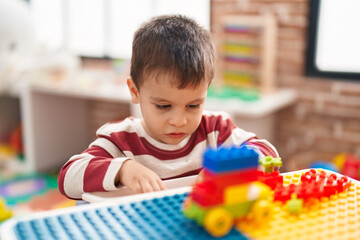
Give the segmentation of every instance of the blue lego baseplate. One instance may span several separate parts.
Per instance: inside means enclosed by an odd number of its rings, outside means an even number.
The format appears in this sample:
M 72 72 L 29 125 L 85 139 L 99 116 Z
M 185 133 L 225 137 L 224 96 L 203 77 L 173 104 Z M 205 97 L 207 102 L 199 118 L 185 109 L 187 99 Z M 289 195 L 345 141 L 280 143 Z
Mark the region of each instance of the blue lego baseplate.
M 183 193 L 140 201 L 99 207 L 66 213 L 62 213 L 26 220 L 19 219 L 13 226 L 13 230 L 17 239 L 42 239 L 46 240 L 55 239 L 82 239 L 86 240 L 93 239 L 155 239 L 219 239 L 211 236 L 200 226 L 193 221 L 183 216 L 182 211 L 182 203 L 187 193 Z M 220 239 L 234 239 L 238 240 L 249 239 L 235 229 L 232 229 L 231 233 Z

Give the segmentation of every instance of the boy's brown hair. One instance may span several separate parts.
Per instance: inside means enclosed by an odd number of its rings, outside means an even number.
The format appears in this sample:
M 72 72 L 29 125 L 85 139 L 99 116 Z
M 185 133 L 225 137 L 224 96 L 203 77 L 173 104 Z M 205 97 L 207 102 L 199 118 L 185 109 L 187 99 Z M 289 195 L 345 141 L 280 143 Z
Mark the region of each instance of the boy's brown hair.
M 201 81 L 205 80 L 210 84 L 214 76 L 215 58 L 215 48 L 210 33 L 199 25 L 193 20 L 181 15 L 165 15 L 163 16 L 155 17 L 141 26 L 136 32 L 133 39 L 131 65 L 131 76 L 136 86 L 139 91 L 145 75 L 154 74 L 158 75 L 163 74 L 173 74 L 175 82 L 180 90 L 189 86 L 196 87 Z

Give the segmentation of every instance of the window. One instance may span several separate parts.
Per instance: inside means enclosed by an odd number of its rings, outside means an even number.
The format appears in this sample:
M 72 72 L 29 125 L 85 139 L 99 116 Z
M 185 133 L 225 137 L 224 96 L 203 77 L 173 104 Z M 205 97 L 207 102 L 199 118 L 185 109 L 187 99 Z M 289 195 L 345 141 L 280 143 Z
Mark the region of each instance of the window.
M 183 14 L 193 18 L 202 25 L 209 29 L 210 23 L 210 0 L 131 0 L 31 0 L 30 3 L 35 25 L 36 37 L 38 42 L 50 49 L 65 48 L 78 55 L 93 57 L 130 58 L 131 54 L 131 47 L 133 34 L 140 24 L 153 16 L 165 14 Z
M 348 0 L 344 1 L 332 0 L 315 0 L 310 2 L 310 8 L 308 30 L 308 40 L 307 53 L 306 72 L 308 76 L 323 77 L 346 79 L 355 79 L 360 80 L 360 31 L 358 25 L 360 21 L 360 15 L 358 11 L 360 8 L 360 1 L 356 0 Z

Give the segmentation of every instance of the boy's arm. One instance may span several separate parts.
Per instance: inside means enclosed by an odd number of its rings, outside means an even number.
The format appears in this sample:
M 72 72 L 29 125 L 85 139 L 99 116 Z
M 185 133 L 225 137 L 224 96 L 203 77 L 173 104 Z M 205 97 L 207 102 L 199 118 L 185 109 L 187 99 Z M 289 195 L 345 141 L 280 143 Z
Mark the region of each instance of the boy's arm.
M 117 153 L 117 157 L 115 158 L 102 148 L 98 146 L 92 146 L 82 153 L 74 156 L 63 166 L 58 175 L 58 184 L 60 192 L 69 198 L 76 199 L 81 199 L 82 193 L 87 192 L 116 190 L 121 182 L 136 193 L 156 191 L 166 189 L 164 184 L 158 175 L 151 170 L 137 162 L 119 153 Z
M 206 114 L 204 117 L 206 123 L 204 124 L 210 134 L 208 134 L 208 139 L 213 140 L 217 144 L 212 147 L 240 145 L 246 145 L 255 149 L 259 153 L 260 157 L 267 156 L 269 155 L 274 157 L 278 157 L 278 153 L 274 146 L 267 141 L 262 139 L 258 139 L 255 133 L 249 132 L 242 129 L 236 126 L 228 114 L 224 112 L 216 112 L 218 113 L 210 112 L 206 112 Z
M 74 156 L 70 158 L 60 171 L 58 177 L 58 184 L 60 192 L 67 197 L 74 199 L 80 199 L 83 192 L 105 191 L 116 190 L 117 188 L 115 181 L 116 176 L 122 165 L 128 158 L 122 154 L 115 157 L 99 146 L 92 146 L 82 153 Z
M 279 155 L 275 147 L 270 143 L 268 141 L 263 139 L 252 138 L 241 144 L 255 149 L 259 154 L 260 156 L 260 158 L 266 156 L 279 157 Z

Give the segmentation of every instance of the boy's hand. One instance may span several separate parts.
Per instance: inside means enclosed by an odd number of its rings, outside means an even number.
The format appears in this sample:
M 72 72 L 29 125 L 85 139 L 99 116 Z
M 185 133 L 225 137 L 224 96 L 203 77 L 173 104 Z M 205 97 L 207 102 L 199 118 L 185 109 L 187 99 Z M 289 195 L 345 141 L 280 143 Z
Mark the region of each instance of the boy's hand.
M 118 173 L 117 179 L 124 185 L 126 186 L 136 193 L 141 193 L 157 191 L 166 189 L 165 185 L 157 174 L 148 168 L 133 160 L 126 160 L 123 164 Z
M 203 181 L 204 170 L 202 169 L 199 173 L 197 177 L 196 176 L 195 184 L 200 183 Z

